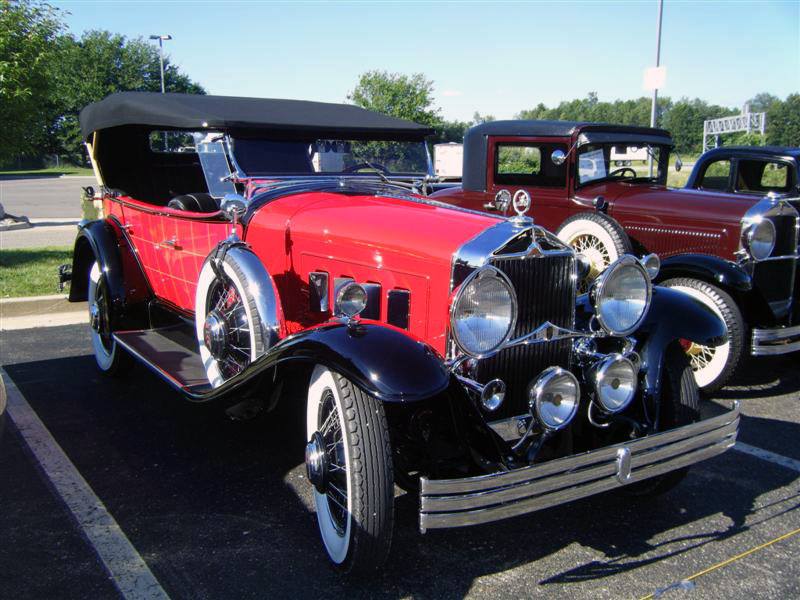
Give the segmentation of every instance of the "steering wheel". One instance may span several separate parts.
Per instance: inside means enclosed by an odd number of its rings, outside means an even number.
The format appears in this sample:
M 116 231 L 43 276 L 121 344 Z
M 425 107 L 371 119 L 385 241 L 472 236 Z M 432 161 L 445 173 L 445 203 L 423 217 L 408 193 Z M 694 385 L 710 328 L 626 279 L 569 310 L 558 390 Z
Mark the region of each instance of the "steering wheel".
M 388 168 L 381 164 L 377 163 L 372 163 L 362 162 L 343 169 L 343 173 L 352 173 L 364 169 L 374 169 L 380 171 L 385 174 L 387 174 L 390 172 Z
M 637 173 L 633 168 L 629 167 L 622 167 L 624 168 L 617 169 L 609 173 L 609 177 L 616 176 L 623 177 L 625 172 L 628 171 L 631 173 L 633 178 L 639 177 Z

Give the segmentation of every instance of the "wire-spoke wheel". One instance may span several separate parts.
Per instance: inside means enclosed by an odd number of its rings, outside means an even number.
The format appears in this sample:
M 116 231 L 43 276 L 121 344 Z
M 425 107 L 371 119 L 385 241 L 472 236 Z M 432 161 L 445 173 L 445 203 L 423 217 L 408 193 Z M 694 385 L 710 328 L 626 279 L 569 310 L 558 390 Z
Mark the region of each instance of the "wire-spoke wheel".
M 312 485 L 320 533 L 329 557 L 338 568 L 347 573 L 373 571 L 385 561 L 391 545 L 394 495 L 391 448 L 385 414 L 382 404 L 348 379 L 318 364 L 312 374 L 308 390 L 306 464 L 308 477 Z
M 113 338 L 111 325 L 110 298 L 105 277 L 98 262 L 94 262 L 90 270 L 87 296 L 89 311 L 90 329 L 95 358 L 99 368 L 104 372 L 111 375 L 121 375 L 125 373 L 131 362 L 130 357 Z
M 250 296 L 247 278 L 234 259 L 227 254 L 218 267 L 219 277 L 207 260 L 199 276 L 196 298 L 195 321 L 200 354 L 210 383 L 216 387 L 244 371 L 248 365 L 263 353 L 264 345 L 258 310 L 254 299 Z
M 578 293 L 586 293 L 592 281 L 623 254 L 631 252 L 631 245 L 629 239 L 622 228 L 611 218 L 601 213 L 582 213 L 568 218 L 557 231 L 557 237 L 587 259 L 590 265 L 590 271 L 587 277 L 579 283 Z
M 725 323 L 727 331 L 727 339 L 724 344 L 714 347 L 703 346 L 689 341 L 681 341 L 682 345 L 689 359 L 698 387 L 705 393 L 713 392 L 724 386 L 733 374 L 741 358 L 745 339 L 745 323 L 740 311 L 732 297 L 724 291 L 711 284 L 691 278 L 677 278 L 664 281 L 661 285 L 684 292 L 710 308 Z

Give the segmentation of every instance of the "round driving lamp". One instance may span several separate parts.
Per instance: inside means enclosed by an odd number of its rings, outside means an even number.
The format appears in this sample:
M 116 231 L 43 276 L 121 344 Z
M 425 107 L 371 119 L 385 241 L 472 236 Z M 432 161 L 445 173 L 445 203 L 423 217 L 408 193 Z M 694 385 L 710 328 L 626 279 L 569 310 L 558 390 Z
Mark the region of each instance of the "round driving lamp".
M 459 348 L 468 355 L 480 357 L 496 350 L 504 344 L 512 334 L 516 322 L 517 312 L 516 296 L 513 287 L 507 277 L 495 267 L 485 266 L 471 274 L 458 289 L 451 304 L 451 330 L 455 341 Z
M 625 255 L 613 263 L 596 279 L 594 291 L 594 304 L 597 318 L 602 328 L 612 335 L 621 336 L 630 334 L 640 325 L 647 313 L 651 301 L 652 289 L 651 280 L 641 263 L 632 256 Z
M 580 395 L 579 383 L 574 375 L 560 367 L 549 367 L 528 387 L 528 396 L 531 413 L 544 428 L 551 431 L 556 431 L 568 425 L 577 413 Z
M 769 257 L 774 249 L 776 238 L 776 231 L 773 223 L 768 219 L 762 219 L 760 222 L 752 224 L 747 230 L 744 237 L 745 246 L 755 260 L 763 260 Z
M 501 379 L 494 379 L 485 385 L 481 394 L 481 404 L 484 409 L 490 412 L 492 412 L 498 409 L 504 401 L 506 392 L 506 385 Z
M 649 254 L 642 259 L 642 263 L 651 281 L 657 276 L 660 270 L 661 262 L 659 256 L 656 254 Z
M 637 388 L 636 369 L 631 360 L 619 354 L 612 354 L 600 362 L 594 367 L 592 377 L 596 393 L 596 399 L 601 409 L 608 414 L 615 414 L 625 409 L 633 399 Z
M 363 286 L 353 282 L 349 282 L 340 289 L 337 295 L 336 302 L 337 312 L 342 315 L 348 318 L 354 317 L 362 312 L 366 306 L 367 302 L 367 293 Z

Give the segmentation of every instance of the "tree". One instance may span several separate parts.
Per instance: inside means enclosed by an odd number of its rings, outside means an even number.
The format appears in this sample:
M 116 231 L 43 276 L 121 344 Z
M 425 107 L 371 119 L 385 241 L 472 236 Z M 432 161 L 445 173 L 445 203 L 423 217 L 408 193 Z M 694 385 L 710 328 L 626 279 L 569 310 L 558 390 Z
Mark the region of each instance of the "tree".
M 766 135 L 768 144 L 784 146 L 800 146 L 800 93 L 791 94 L 783 101 L 778 100 L 770 104 L 767 110 L 767 126 Z
M 433 106 L 433 82 L 427 79 L 420 73 L 409 76 L 397 73 L 389 73 L 385 71 L 372 70 L 362 74 L 354 90 L 348 94 L 347 99 L 357 105 L 383 114 L 405 119 L 424 125 L 440 127 L 443 121 L 439 113 L 439 109 Z
M 751 112 L 764 112 L 775 102 L 780 102 L 779 98 L 771 94 L 764 92 L 762 92 L 747 101 Z
M 673 104 L 673 105 L 665 117 L 663 126 L 671 132 L 678 152 L 700 152 L 702 148 L 703 121 L 738 114 L 739 111 L 716 105 L 710 105 L 706 102 L 697 98 L 691 100 L 687 98 L 683 98 Z
M 83 148 L 78 118 L 81 109 L 92 102 L 97 101 L 112 93 L 124 91 L 160 91 L 160 76 L 159 51 L 155 46 L 139 38 L 129 40 L 124 36 L 106 31 L 87 31 L 79 40 L 69 36 L 63 36 L 60 41 L 59 58 L 59 70 L 53 82 L 56 93 L 50 108 L 50 126 L 47 136 L 51 153 L 56 151 L 77 157 Z M 184 74 L 164 56 L 165 86 L 167 92 L 195 93 L 204 94 L 204 89 Z
M 58 10 L 46 4 L 27 0 L 0 0 L 0 129 L 3 133 L 3 142 L 0 146 L 0 163 L 16 156 L 34 152 L 36 135 L 44 126 L 45 112 L 51 88 L 50 78 L 57 52 L 56 40 L 63 27 Z

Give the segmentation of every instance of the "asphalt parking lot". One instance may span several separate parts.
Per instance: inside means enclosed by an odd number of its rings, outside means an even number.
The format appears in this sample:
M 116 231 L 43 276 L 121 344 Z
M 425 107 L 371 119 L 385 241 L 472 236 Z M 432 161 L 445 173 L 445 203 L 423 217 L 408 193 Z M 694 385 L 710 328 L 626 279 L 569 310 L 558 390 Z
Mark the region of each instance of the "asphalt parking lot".
M 398 491 L 394 541 L 389 563 L 381 573 L 366 581 L 346 581 L 329 567 L 317 530 L 303 464 L 302 415 L 287 413 L 283 419 L 256 425 L 231 422 L 218 410 L 186 403 L 146 369 L 136 366 L 125 381 L 104 378 L 95 368 L 85 325 L 0 332 L 0 364 L 120 528 L 170 598 L 365 597 L 397 598 L 522 597 L 573 598 L 789 598 L 800 598 L 800 470 L 800 356 L 752 360 L 734 386 L 724 389 L 715 401 L 741 400 L 743 409 L 740 442 L 789 459 L 778 465 L 769 453 L 764 459 L 735 449 L 695 467 L 681 486 L 657 499 L 634 499 L 615 492 L 491 525 L 418 534 L 415 498 Z M 84 533 L 84 523 L 72 515 L 12 420 L 8 421 L 0 445 L 0 598 L 113 598 L 121 595 Z

